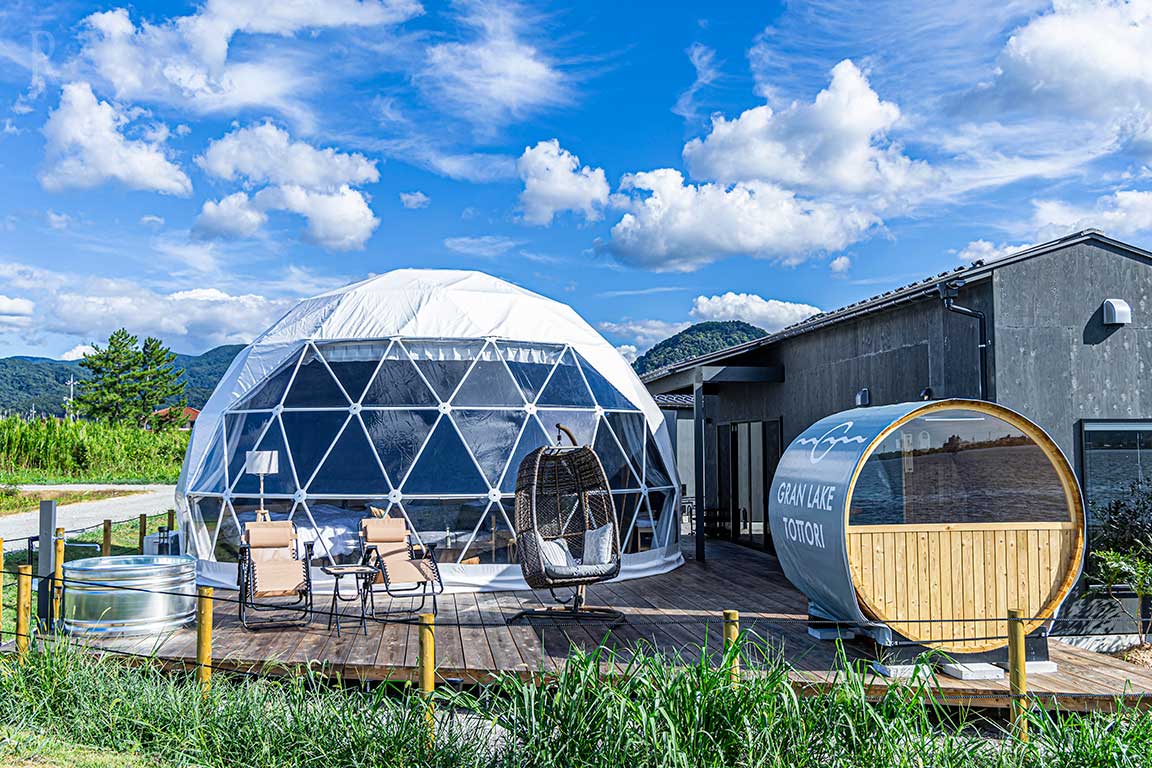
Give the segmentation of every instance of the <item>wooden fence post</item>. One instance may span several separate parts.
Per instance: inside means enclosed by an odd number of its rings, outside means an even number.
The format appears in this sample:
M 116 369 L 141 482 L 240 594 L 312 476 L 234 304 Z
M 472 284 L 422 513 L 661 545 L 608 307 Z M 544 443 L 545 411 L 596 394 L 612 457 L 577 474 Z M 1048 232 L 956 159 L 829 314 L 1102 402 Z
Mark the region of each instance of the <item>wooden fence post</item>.
M 731 656 L 728 660 L 730 678 L 733 686 L 739 685 L 740 679 L 740 666 L 739 651 L 735 648 L 739 634 L 739 612 L 735 610 L 723 610 L 723 632 L 725 657 L 731 652 Z
M 147 514 L 141 513 L 139 516 L 139 553 L 144 555 L 146 532 L 147 534 Z
M 54 544 L 55 555 L 54 564 L 51 619 L 53 627 L 59 628 L 62 618 L 60 610 L 64 586 L 63 577 L 63 567 L 65 547 L 65 528 L 59 527 L 55 529 Z
M 175 529 L 176 521 L 176 514 L 174 509 L 169 509 L 167 513 L 167 528 L 170 535 L 172 534 Z
M 434 715 L 431 701 L 435 685 L 435 667 L 436 663 L 435 642 L 435 615 L 431 613 L 422 613 L 419 620 L 419 653 L 418 660 L 421 692 L 427 701 L 427 717 L 430 729 L 434 729 Z
M 1024 742 L 1028 740 L 1026 663 L 1025 644 L 1025 630 L 1022 612 L 1011 608 L 1008 612 L 1008 636 L 1009 676 L 1011 699 L 1011 715 L 1014 733 L 1018 739 Z
M 101 549 L 101 554 L 103 557 L 107 557 L 111 555 L 112 537 L 112 521 L 106 518 L 103 522 L 103 533 Z
M 211 680 L 213 604 L 213 587 L 199 587 L 197 605 L 197 679 L 204 693 L 208 692 Z
M 22 662 L 29 648 L 32 595 L 32 566 L 28 564 L 18 566 L 17 589 L 17 602 L 16 645 L 19 659 Z

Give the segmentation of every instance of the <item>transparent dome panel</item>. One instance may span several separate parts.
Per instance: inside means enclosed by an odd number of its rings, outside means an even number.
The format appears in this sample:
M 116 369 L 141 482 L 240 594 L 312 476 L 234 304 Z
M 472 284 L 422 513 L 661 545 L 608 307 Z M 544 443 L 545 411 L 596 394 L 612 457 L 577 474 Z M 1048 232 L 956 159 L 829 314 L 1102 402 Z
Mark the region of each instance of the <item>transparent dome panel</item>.
M 205 493 L 223 493 L 227 485 L 225 475 L 225 448 L 222 430 L 218 430 L 211 443 L 197 477 L 190 487 L 190 492 Z
M 487 497 L 470 499 L 406 499 L 402 504 L 404 511 L 414 527 L 421 543 L 425 545 L 435 545 L 437 559 L 442 562 L 455 562 L 461 557 L 485 515 L 490 504 Z
M 605 415 L 607 421 L 623 449 L 631 467 L 639 476 L 644 464 L 644 446 L 648 434 L 644 416 L 639 413 L 620 413 L 612 412 Z
M 559 445 L 567 445 L 571 442 L 557 427 L 561 425 L 571 431 L 576 440 L 577 444 L 591 446 L 595 437 L 596 425 L 598 420 L 595 411 L 589 410 L 573 410 L 541 409 L 537 413 L 541 423 Z
M 266 429 L 273 424 L 273 416 L 268 413 L 230 413 L 225 415 L 224 424 L 227 451 L 228 471 L 227 475 L 229 483 L 234 485 L 243 473 L 247 451 L 254 450 L 257 442 L 263 435 Z
M 199 533 L 191 538 L 190 542 L 195 548 L 194 554 L 198 557 L 207 557 L 211 552 L 222 514 L 226 514 L 223 498 L 205 497 L 190 497 L 189 505 L 193 526 L 200 529 Z
M 435 392 L 440 401 L 449 402 L 468 371 L 484 346 L 484 342 L 460 340 L 446 341 L 433 341 L 405 340 L 403 344 L 412 360 Z
M 359 533 L 362 520 L 373 516 L 370 507 L 374 506 L 382 510 L 388 508 L 384 500 L 369 501 L 334 498 L 311 498 L 298 507 L 293 518 L 302 541 L 314 541 L 314 553 L 317 559 L 322 555 L 337 563 L 352 563 L 360 561 L 362 554 L 362 544 Z
M 637 407 L 633 404 L 610 383 L 589 363 L 581 356 L 577 355 L 580 365 L 597 404 L 605 409 L 619 409 L 632 410 Z
M 297 488 L 279 417 L 272 417 L 267 423 L 266 428 L 253 449 L 259 451 L 272 451 L 278 455 L 278 472 L 264 476 L 264 492 L 268 494 L 293 494 Z M 256 494 L 260 488 L 260 476 L 244 472 L 246 451 L 233 454 L 230 465 L 235 466 L 239 476 L 233 478 L 232 492 L 237 495 Z
M 247 410 L 270 409 L 280 404 L 296 369 L 296 364 L 300 358 L 300 354 L 293 354 L 290 359 L 274 374 L 261 384 L 251 393 L 235 406 L 234 410 Z
M 309 347 L 284 400 L 284 408 L 347 407 L 350 402 L 324 360 L 314 349 Z
M 649 433 L 646 437 L 645 462 L 645 483 L 650 487 L 663 487 L 672 485 L 672 481 L 654 440 Z
M 989 414 L 959 409 L 931 413 L 915 418 L 885 438 L 863 465 L 850 499 L 850 525 L 1021 522 L 1065 522 L 1071 519 L 1059 475 L 1041 448 L 1015 426 Z
M 298 480 L 301 487 L 306 487 L 319 467 L 322 460 L 350 417 L 348 413 L 341 411 L 286 411 L 281 414 L 281 419 Z
M 560 358 L 564 347 L 539 345 L 517 344 L 506 342 L 498 342 L 497 345 L 511 373 L 519 385 L 527 402 L 535 402 L 551 371 Z
M 552 373 L 537 401 L 540 406 L 593 406 L 594 402 L 573 355 L 569 349 L 562 357 Z
M 489 344 L 474 363 L 453 397 L 452 403 L 456 407 L 476 406 L 497 407 L 522 407 L 525 403 L 519 387 L 493 345 Z
M 354 402 L 360 401 L 381 360 L 388 350 L 390 342 L 347 342 L 318 345 L 318 349 L 349 398 Z
M 486 493 L 489 487 L 449 417 L 441 417 L 401 488 L 405 495 L 414 494 L 475 494 Z
M 534 415 L 528 415 L 524 420 L 524 425 L 505 471 L 503 479 L 500 484 L 500 490 L 504 493 L 515 493 L 517 478 L 519 466 L 530 453 L 540 447 L 552 444 L 540 423 Z
M 487 514 L 477 527 L 466 547 L 459 554 L 455 561 L 464 564 L 508 564 L 517 562 L 515 537 L 503 513 L 499 504 L 492 504 Z
M 378 463 L 376 454 L 358 417 L 353 416 L 348 421 L 336 442 L 309 485 L 307 490 L 310 495 L 336 496 L 341 495 L 386 495 L 391 489 L 384 472 Z
M 602 464 L 609 482 L 610 487 L 614 490 L 639 488 L 640 482 L 630 466 L 610 428 L 605 424 L 601 424 L 597 431 L 596 441 L 593 447 Z
M 400 487 L 420 450 L 425 443 L 439 417 L 436 410 L 377 410 L 365 409 L 360 414 L 378 456 L 394 486 Z
M 524 419 L 524 413 L 519 410 L 513 411 L 456 409 L 450 415 L 480 467 L 489 485 L 497 486 L 514 447 Z
M 438 401 L 434 393 L 430 390 L 413 362 L 409 359 L 405 350 L 400 344 L 395 344 L 381 362 L 363 396 L 362 403 L 365 407 L 376 406 L 436 406 Z

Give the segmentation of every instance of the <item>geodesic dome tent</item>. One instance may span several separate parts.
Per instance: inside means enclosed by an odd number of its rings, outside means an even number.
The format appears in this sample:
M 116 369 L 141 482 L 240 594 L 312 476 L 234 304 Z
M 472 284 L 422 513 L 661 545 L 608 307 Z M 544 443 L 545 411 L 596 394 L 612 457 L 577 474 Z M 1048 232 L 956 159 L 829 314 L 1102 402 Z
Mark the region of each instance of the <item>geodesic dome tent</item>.
M 233 586 L 241 531 L 259 507 L 259 477 L 244 472 L 247 451 L 276 451 L 279 471 L 265 477 L 264 505 L 274 519 L 293 519 L 303 541 L 314 541 L 315 565 L 353 561 L 358 555 L 358 527 L 372 507 L 405 517 L 420 544 L 435 545 L 447 589 L 523 589 L 510 518 L 518 465 L 535 448 L 557 444 L 557 424 L 562 424 L 597 452 L 609 476 L 624 553 L 621 579 L 657 573 L 679 566 L 679 488 L 671 442 L 660 411 L 626 361 L 570 307 L 477 271 L 399 270 L 303 301 L 238 355 L 197 419 L 177 488 L 183 546 L 200 560 L 202 581 Z

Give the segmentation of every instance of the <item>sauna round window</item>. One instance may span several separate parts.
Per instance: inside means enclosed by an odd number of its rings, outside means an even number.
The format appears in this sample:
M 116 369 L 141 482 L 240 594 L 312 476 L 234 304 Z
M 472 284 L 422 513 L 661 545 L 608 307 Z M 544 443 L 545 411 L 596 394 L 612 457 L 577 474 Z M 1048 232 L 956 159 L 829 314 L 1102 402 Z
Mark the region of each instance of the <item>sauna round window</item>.
M 988 403 L 967 403 L 963 408 L 931 403 L 894 422 L 874 439 L 858 464 L 846 496 L 846 531 L 848 561 L 860 606 L 868 617 L 882 621 L 907 638 L 947 652 L 980 652 L 1005 645 L 1007 610 L 1015 608 L 1029 616 L 1028 631 L 1035 629 L 1055 611 L 1078 576 L 1083 546 L 1083 509 L 1075 479 L 1064 456 L 1043 431 L 1017 414 Z

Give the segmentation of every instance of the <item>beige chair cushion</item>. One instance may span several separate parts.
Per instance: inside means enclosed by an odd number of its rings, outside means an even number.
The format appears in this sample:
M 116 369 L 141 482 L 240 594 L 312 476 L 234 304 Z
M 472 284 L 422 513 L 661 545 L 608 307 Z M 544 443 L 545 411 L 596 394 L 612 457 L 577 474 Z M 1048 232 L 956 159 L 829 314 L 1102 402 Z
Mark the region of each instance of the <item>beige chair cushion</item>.
M 296 537 L 294 524 L 290 521 L 261 522 L 250 522 L 245 524 L 245 538 L 251 548 L 287 547 L 292 545 Z
M 407 543 L 409 533 L 406 522 L 403 518 L 389 517 L 382 518 L 369 518 L 362 520 L 361 527 L 366 543 L 371 544 L 402 542 Z
M 255 579 L 253 597 L 271 597 L 296 595 L 305 588 L 305 577 L 304 570 L 306 566 L 303 561 L 293 560 L 266 560 L 252 562 Z
M 417 583 L 435 581 L 435 575 L 431 562 L 423 559 L 396 558 L 387 560 L 384 563 L 387 574 L 388 581 L 393 584 L 400 583 Z

